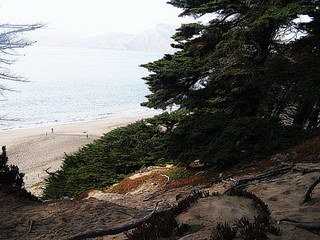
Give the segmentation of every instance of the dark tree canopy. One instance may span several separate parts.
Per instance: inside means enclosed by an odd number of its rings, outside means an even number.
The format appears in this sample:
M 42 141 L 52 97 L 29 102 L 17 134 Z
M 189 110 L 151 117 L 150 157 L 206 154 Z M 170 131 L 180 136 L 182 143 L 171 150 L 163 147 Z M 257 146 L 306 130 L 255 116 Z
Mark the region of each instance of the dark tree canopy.
M 3 146 L 2 149 L 2 154 L 0 154 L 0 184 L 14 186 L 21 188 L 23 185 L 23 180 L 24 174 L 19 172 L 19 168 L 17 166 L 13 165 L 7 165 L 8 159 L 5 146 Z
M 206 15 L 212 19 L 207 23 L 200 22 L 182 25 L 173 37 L 176 43 L 172 45 L 178 50 L 173 54 L 167 54 L 160 60 L 142 66 L 152 72 L 145 79 L 151 91 L 145 106 L 164 109 L 172 105 L 177 105 L 192 112 L 199 111 L 220 113 L 237 118 L 246 116 L 251 117 L 279 117 L 286 122 L 299 126 L 317 127 L 319 118 L 320 70 L 319 65 L 320 41 L 320 1 L 316 0 L 210 0 L 170 0 L 170 4 L 183 10 L 181 16 L 192 16 L 196 18 Z

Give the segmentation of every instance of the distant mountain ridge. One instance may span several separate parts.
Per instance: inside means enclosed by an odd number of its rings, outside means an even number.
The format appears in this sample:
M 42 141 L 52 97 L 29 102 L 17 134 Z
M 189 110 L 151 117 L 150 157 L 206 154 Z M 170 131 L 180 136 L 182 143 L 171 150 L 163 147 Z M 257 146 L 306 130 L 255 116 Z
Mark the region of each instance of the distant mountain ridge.
M 36 40 L 38 46 L 61 47 L 73 47 L 96 48 L 106 49 L 127 50 L 131 50 L 153 52 L 171 52 L 175 50 L 170 46 L 173 41 L 171 37 L 175 32 L 176 27 L 171 25 L 159 24 L 153 28 L 137 34 L 129 34 L 118 32 L 107 33 L 94 36 L 82 35 L 77 33 L 73 33 L 52 29 L 46 29 L 35 32 L 32 36 L 32 39 Z

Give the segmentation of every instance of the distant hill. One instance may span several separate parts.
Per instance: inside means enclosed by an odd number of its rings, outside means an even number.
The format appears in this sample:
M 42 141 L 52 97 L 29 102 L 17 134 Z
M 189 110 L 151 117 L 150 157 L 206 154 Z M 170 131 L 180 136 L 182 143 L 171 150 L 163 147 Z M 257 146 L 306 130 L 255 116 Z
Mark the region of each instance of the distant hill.
M 170 45 L 173 41 L 171 37 L 175 32 L 175 27 L 170 25 L 160 24 L 157 25 L 157 26 L 151 29 L 141 33 L 134 35 L 134 36 L 126 45 L 127 49 L 132 50 L 140 50 L 154 52 L 160 52 L 171 51 L 173 50 Z
M 129 34 L 117 32 L 102 34 L 95 36 L 86 35 L 68 32 L 55 29 L 44 29 L 34 32 L 30 39 L 37 41 L 37 46 L 62 47 L 73 47 L 96 48 L 106 49 L 129 50 L 156 52 L 171 52 L 174 50 L 170 45 L 173 41 L 171 37 L 175 32 L 176 27 L 171 25 L 159 24 L 153 28 L 143 32 L 135 34 Z

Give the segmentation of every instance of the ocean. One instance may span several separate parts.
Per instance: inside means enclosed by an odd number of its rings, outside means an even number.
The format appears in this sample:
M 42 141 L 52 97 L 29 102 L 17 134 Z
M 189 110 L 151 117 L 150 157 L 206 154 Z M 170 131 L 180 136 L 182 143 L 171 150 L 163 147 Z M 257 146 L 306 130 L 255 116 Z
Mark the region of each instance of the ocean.
M 156 60 L 162 57 L 162 53 L 100 49 L 60 48 L 33 47 L 24 50 L 26 56 L 20 56 L 17 62 L 10 66 L 10 72 L 23 77 L 30 82 L 12 82 L 0 80 L 0 83 L 15 91 L 7 92 L 1 98 L 0 105 L 1 113 L 0 130 L 16 129 L 59 124 L 74 122 L 144 115 L 160 112 L 140 106 L 140 103 L 146 101 L 145 96 L 150 93 L 147 86 L 141 78 L 148 75 L 148 71 L 138 65 Z

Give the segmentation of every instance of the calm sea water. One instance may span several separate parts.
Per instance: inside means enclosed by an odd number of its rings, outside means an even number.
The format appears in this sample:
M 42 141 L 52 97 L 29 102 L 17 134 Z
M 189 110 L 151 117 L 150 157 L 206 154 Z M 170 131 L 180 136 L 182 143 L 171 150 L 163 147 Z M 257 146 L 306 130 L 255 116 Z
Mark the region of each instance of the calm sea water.
M 140 106 L 140 103 L 146 100 L 144 96 L 150 92 L 141 77 L 148 75 L 148 71 L 138 65 L 161 58 L 163 54 L 132 51 L 122 51 L 101 49 L 51 48 L 32 47 L 27 50 L 27 54 L 19 59 L 11 68 L 12 72 L 26 78 L 29 83 L 4 82 L 8 87 L 18 92 L 5 92 L 5 101 L 0 101 L 1 117 L 7 119 L 0 121 L 0 130 L 23 128 L 72 122 L 148 114 L 155 111 Z

